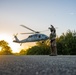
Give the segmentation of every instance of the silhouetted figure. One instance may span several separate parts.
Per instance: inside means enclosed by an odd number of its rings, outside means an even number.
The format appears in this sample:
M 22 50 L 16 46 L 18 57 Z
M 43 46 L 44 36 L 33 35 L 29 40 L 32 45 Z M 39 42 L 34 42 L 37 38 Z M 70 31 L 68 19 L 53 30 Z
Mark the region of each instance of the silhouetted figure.
M 51 34 L 50 32 L 50 37 L 51 49 L 50 48 L 51 52 L 50 56 L 56 56 L 57 55 L 57 51 L 56 40 L 56 30 L 52 24 L 50 29 L 50 27 L 49 27 Z

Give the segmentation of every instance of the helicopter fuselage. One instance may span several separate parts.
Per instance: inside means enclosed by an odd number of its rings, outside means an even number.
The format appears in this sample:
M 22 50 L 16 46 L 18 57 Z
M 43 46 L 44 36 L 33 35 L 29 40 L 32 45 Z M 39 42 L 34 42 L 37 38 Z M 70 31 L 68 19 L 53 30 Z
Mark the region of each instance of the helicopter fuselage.
M 17 36 L 15 36 L 15 39 L 17 39 L 12 42 L 20 43 L 33 42 L 45 40 L 49 39 L 49 37 L 47 35 L 43 34 L 35 34 L 28 36 L 28 38 L 22 40 L 18 40 Z

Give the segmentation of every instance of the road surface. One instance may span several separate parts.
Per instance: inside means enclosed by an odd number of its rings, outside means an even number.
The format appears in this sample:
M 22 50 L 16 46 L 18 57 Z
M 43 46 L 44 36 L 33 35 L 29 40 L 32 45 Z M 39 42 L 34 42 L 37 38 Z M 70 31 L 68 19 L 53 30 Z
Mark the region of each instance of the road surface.
M 54 56 L 44 55 L 26 55 L 22 56 L 10 55 L 0 55 L 0 75 L 76 75 L 76 56 L 75 56 L 67 55 L 69 56 L 65 55 L 64 56 L 62 55 Z

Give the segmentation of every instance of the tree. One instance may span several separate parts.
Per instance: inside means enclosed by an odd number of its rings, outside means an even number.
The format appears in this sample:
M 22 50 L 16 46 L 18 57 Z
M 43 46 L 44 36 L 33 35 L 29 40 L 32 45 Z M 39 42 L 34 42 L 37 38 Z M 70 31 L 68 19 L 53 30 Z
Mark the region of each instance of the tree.
M 68 54 L 72 55 L 70 54 L 76 54 L 76 38 L 72 36 L 73 32 L 72 33 L 69 29 L 64 35 L 64 33 L 58 38 L 57 39 L 57 46 L 58 54 L 68 55 Z
M 18 53 L 21 55 L 25 55 L 26 53 L 27 52 L 23 49 Z
M 8 55 L 12 54 L 12 52 L 11 48 L 10 48 L 8 43 L 6 41 L 2 40 L 1 39 L 0 44 L 1 49 L 0 54 L 3 55 L 1 54 Z

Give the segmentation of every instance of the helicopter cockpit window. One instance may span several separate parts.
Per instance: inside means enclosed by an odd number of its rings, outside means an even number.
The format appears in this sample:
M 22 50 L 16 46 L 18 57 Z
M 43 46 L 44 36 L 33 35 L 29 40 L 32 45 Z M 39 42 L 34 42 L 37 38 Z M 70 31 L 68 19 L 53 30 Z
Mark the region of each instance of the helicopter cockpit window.
M 31 35 L 27 38 L 31 38 L 32 36 Z

